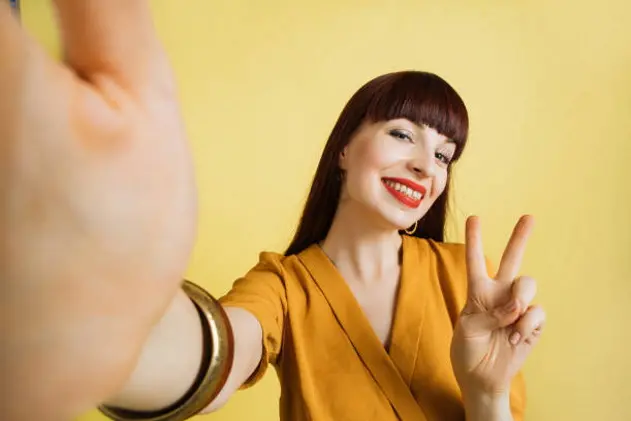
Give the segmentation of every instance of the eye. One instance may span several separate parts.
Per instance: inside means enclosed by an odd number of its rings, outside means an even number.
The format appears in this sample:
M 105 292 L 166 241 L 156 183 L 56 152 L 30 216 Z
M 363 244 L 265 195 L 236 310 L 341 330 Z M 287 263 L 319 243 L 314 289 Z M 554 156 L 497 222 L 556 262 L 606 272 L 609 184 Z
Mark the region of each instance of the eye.
M 389 134 L 396 139 L 408 141 L 413 144 L 413 140 L 412 138 L 409 134 L 404 131 L 396 129 L 392 129 L 394 130 L 390 130 Z
M 449 165 L 452 159 L 453 158 L 449 155 L 441 152 L 436 152 L 435 157 L 440 160 L 443 164 L 448 165 Z

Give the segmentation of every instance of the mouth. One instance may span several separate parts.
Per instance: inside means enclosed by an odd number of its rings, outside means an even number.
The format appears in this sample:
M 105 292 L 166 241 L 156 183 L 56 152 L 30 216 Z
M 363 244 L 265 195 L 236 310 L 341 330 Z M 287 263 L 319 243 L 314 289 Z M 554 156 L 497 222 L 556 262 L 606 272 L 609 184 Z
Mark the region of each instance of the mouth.
M 402 204 L 410 208 L 418 208 L 420 205 L 426 193 L 425 187 L 406 179 L 396 178 L 383 178 L 382 182 L 390 194 Z

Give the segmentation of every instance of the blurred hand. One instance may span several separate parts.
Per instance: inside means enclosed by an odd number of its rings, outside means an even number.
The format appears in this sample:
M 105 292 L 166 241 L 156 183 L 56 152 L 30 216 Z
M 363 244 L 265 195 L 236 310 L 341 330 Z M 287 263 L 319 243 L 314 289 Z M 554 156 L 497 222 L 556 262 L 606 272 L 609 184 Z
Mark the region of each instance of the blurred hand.
M 69 420 L 107 397 L 121 387 L 135 365 L 135 359 L 153 324 L 159 319 L 179 286 L 195 239 L 196 199 L 191 158 L 180 116 L 172 72 L 153 28 L 146 0 L 59 0 L 55 2 L 62 31 L 65 65 L 52 61 L 20 28 L 5 1 L 0 1 L 0 286 L 0 369 L 2 373 L 0 419 L 16 421 L 26 419 Z

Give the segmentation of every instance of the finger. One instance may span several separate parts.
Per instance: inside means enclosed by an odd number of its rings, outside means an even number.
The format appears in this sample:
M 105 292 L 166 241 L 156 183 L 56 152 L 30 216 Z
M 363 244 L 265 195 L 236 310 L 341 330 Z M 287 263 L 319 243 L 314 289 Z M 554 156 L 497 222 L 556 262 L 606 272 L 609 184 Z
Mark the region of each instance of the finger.
M 487 272 L 486 263 L 483 250 L 481 231 L 479 218 L 476 216 L 470 216 L 466 222 L 466 234 L 465 238 L 466 248 L 466 254 L 467 272 L 469 281 L 472 282 L 478 279 L 482 279 L 487 276 Z
M 488 333 L 514 324 L 520 318 L 520 304 L 516 299 L 511 299 L 502 306 L 485 312 L 468 312 L 466 306 L 461 319 L 463 327 L 469 335 L 478 335 Z
M 23 29 L 11 9 L 8 1 L 0 0 L 0 162 L 0 168 L 5 169 L 4 158 L 9 158 L 11 153 L 4 149 L 16 136 L 15 131 L 24 119 L 24 109 L 34 93 L 51 91 L 48 86 L 49 74 L 61 69 Z
M 535 331 L 541 331 L 545 322 L 546 317 L 545 312 L 541 306 L 531 306 L 516 323 L 513 331 L 508 340 L 514 345 L 518 345 L 526 339 L 532 336 Z
M 522 313 L 526 311 L 529 307 L 534 299 L 536 295 L 537 289 L 537 285 L 536 280 L 530 277 L 526 276 L 521 276 L 515 280 L 513 284 L 511 293 L 513 298 L 519 302 Z
M 531 346 L 534 346 L 539 340 L 543 332 L 543 326 L 542 326 L 538 328 L 537 328 L 532 332 L 530 336 L 524 339 L 523 342 Z
M 496 278 L 499 280 L 510 281 L 516 277 L 519 271 L 525 250 L 528 238 L 534 224 L 534 218 L 528 214 L 520 218 L 513 231 L 502 257 Z
M 168 72 L 168 67 L 163 59 L 161 48 L 154 29 L 148 2 L 144 0 L 55 0 L 61 28 L 65 60 L 80 76 L 91 81 L 94 75 L 106 75 L 114 79 L 120 85 L 129 90 L 140 89 L 141 82 L 152 83 L 155 76 L 162 78 L 164 72 Z
M 31 47 L 27 38 L 10 6 L 8 1 L 0 1 L 0 87 L 4 88 L 4 85 L 15 84 L 17 74 L 14 74 L 23 69 L 18 69 L 18 65 L 22 64 L 27 54 L 24 54 L 27 47 Z M 4 96 L 4 90 L 1 91 Z

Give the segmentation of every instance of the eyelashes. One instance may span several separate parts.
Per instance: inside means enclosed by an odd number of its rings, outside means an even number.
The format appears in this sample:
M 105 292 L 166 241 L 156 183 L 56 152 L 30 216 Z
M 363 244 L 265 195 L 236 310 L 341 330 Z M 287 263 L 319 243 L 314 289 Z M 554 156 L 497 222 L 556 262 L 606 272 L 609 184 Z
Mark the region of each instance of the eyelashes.
M 401 130 L 395 129 L 391 130 L 390 130 L 389 134 L 393 137 L 400 140 L 406 140 L 410 142 L 410 143 L 414 143 L 411 136 L 407 133 Z
M 440 160 L 443 164 L 448 165 L 451 163 L 452 159 L 452 157 L 448 154 L 447 154 L 440 152 L 436 152 L 435 157 Z
M 389 131 L 389 135 L 396 139 L 401 141 L 405 141 L 413 144 L 415 143 L 410 134 L 404 131 L 397 129 L 393 129 Z M 435 154 L 436 159 L 438 159 L 441 163 L 445 165 L 449 165 L 453 158 L 452 154 L 448 152 L 437 151 Z

